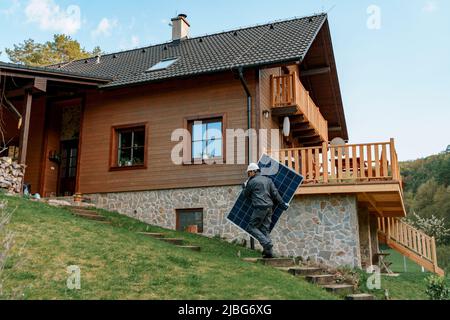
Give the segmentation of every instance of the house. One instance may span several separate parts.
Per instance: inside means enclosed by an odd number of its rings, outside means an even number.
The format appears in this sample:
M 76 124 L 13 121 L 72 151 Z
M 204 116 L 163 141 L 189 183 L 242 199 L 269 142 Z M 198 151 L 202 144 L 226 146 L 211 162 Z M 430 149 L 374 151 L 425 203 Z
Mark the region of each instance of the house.
M 327 15 L 319 14 L 193 38 L 189 37 L 190 24 L 184 14 L 173 19 L 172 40 L 163 44 L 40 68 L 0 63 L 4 107 L 10 112 L 3 112 L 5 141 L 9 141 L 9 155 L 16 155 L 19 162 L 27 165 L 26 180 L 32 190 L 46 197 L 65 196 L 80 193 L 90 198 L 99 206 L 163 227 L 182 230 L 195 225 L 205 236 L 219 236 L 230 241 L 248 239 L 247 234 L 225 220 L 246 178 L 246 165 L 264 153 L 269 153 L 304 176 L 306 181 L 298 191 L 290 209 L 282 218 L 273 233 L 276 254 L 310 259 L 332 266 L 368 267 L 376 262 L 380 239 L 433 272 L 441 272 L 437 265 L 434 240 L 400 221 L 406 214 L 403 198 L 402 184 L 394 140 L 350 145 Z M 228 130 L 242 130 L 253 129 L 259 134 L 259 143 L 255 143 L 250 133 L 244 154 L 232 147 L 236 136 L 228 137 Z M 174 151 L 181 141 L 182 152 Z M 185 135 L 177 137 L 177 129 Z M 183 158 L 174 162 L 174 155 Z

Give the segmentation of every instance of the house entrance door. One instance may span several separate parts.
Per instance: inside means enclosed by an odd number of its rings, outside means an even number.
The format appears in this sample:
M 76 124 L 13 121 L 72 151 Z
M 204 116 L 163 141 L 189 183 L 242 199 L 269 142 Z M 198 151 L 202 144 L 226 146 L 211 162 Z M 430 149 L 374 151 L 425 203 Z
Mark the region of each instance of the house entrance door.
M 78 159 L 78 150 L 79 140 L 72 140 L 70 141 L 65 141 L 61 143 L 61 154 L 60 177 L 60 183 L 59 192 L 58 192 L 60 196 L 72 196 L 76 191 L 76 183 Z

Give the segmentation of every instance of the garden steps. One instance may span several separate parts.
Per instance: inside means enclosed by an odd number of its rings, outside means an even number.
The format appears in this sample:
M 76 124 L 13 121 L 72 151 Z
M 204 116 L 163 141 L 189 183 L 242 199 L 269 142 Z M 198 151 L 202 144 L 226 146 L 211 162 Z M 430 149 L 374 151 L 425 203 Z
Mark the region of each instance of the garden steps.
M 111 222 L 108 223 L 107 218 L 99 214 L 92 210 L 76 208 L 68 208 L 71 212 L 71 214 L 77 217 L 93 221 L 101 222 L 107 224 Z
M 161 233 L 153 233 L 143 232 L 139 232 L 138 234 L 153 238 L 160 239 L 165 237 L 165 235 Z
M 178 245 L 177 247 L 182 249 L 191 250 L 189 251 L 199 252 L 201 251 L 201 247 L 197 246 L 182 245 Z
M 304 277 L 308 276 L 315 275 L 322 273 L 324 271 L 320 268 L 296 266 L 298 267 L 278 267 L 277 269 L 288 273 L 294 276 L 300 276 Z
M 367 294 L 351 294 L 346 297 L 346 300 L 353 301 L 371 301 L 375 300 L 375 297 L 373 295 Z
M 336 283 L 335 278 L 335 276 L 330 274 L 323 274 L 321 275 L 314 275 L 306 276 L 306 281 L 318 285 L 329 285 L 334 284 Z
M 355 289 L 353 285 L 345 283 L 337 283 L 335 275 L 327 273 L 327 270 L 321 267 L 303 265 L 294 259 L 288 258 L 269 259 L 253 258 L 243 258 L 242 261 L 250 263 L 259 263 L 290 274 L 297 277 L 302 278 L 311 283 L 316 285 L 330 293 L 342 297 L 346 297 L 346 300 L 375 300 L 374 296 L 367 294 L 355 294 Z
M 156 239 L 176 246 L 178 248 L 188 250 L 195 252 L 201 252 L 201 248 L 200 246 L 192 245 L 187 245 L 185 244 L 185 240 L 180 238 L 167 238 L 165 233 L 160 233 L 142 232 L 138 232 L 137 234 L 148 237 Z
M 342 296 L 350 295 L 354 293 L 354 287 L 353 285 L 343 284 L 330 284 L 326 285 L 322 285 L 321 287 L 324 289 L 329 292 L 337 295 Z

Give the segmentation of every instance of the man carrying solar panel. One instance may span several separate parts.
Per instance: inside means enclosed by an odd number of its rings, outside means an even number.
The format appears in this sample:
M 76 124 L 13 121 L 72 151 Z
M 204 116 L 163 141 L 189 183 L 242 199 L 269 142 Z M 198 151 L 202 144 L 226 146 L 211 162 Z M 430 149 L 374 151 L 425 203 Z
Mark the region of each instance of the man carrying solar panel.
M 252 201 L 253 213 L 250 222 L 249 227 L 247 231 L 260 243 L 263 248 L 263 257 L 269 259 L 273 258 L 273 245 L 270 236 L 270 229 L 272 221 L 273 210 L 276 204 L 280 204 L 283 210 L 287 210 L 290 205 L 284 202 L 272 180 L 265 176 L 261 175 L 261 171 L 258 165 L 252 162 L 247 169 L 249 179 L 243 184 L 244 195 Z

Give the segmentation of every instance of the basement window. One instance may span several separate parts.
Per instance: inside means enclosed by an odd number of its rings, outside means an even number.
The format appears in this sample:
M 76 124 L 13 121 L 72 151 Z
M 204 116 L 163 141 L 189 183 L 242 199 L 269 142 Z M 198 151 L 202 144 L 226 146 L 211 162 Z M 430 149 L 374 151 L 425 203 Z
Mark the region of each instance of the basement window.
M 178 59 L 179 58 L 171 58 L 167 59 L 164 59 L 154 65 L 149 69 L 148 68 L 147 72 L 151 72 L 164 70 L 168 68 L 174 64 Z
M 186 209 L 181 210 L 177 210 L 176 213 L 177 218 L 176 225 L 177 231 L 184 232 L 199 233 L 203 233 L 203 209 Z

